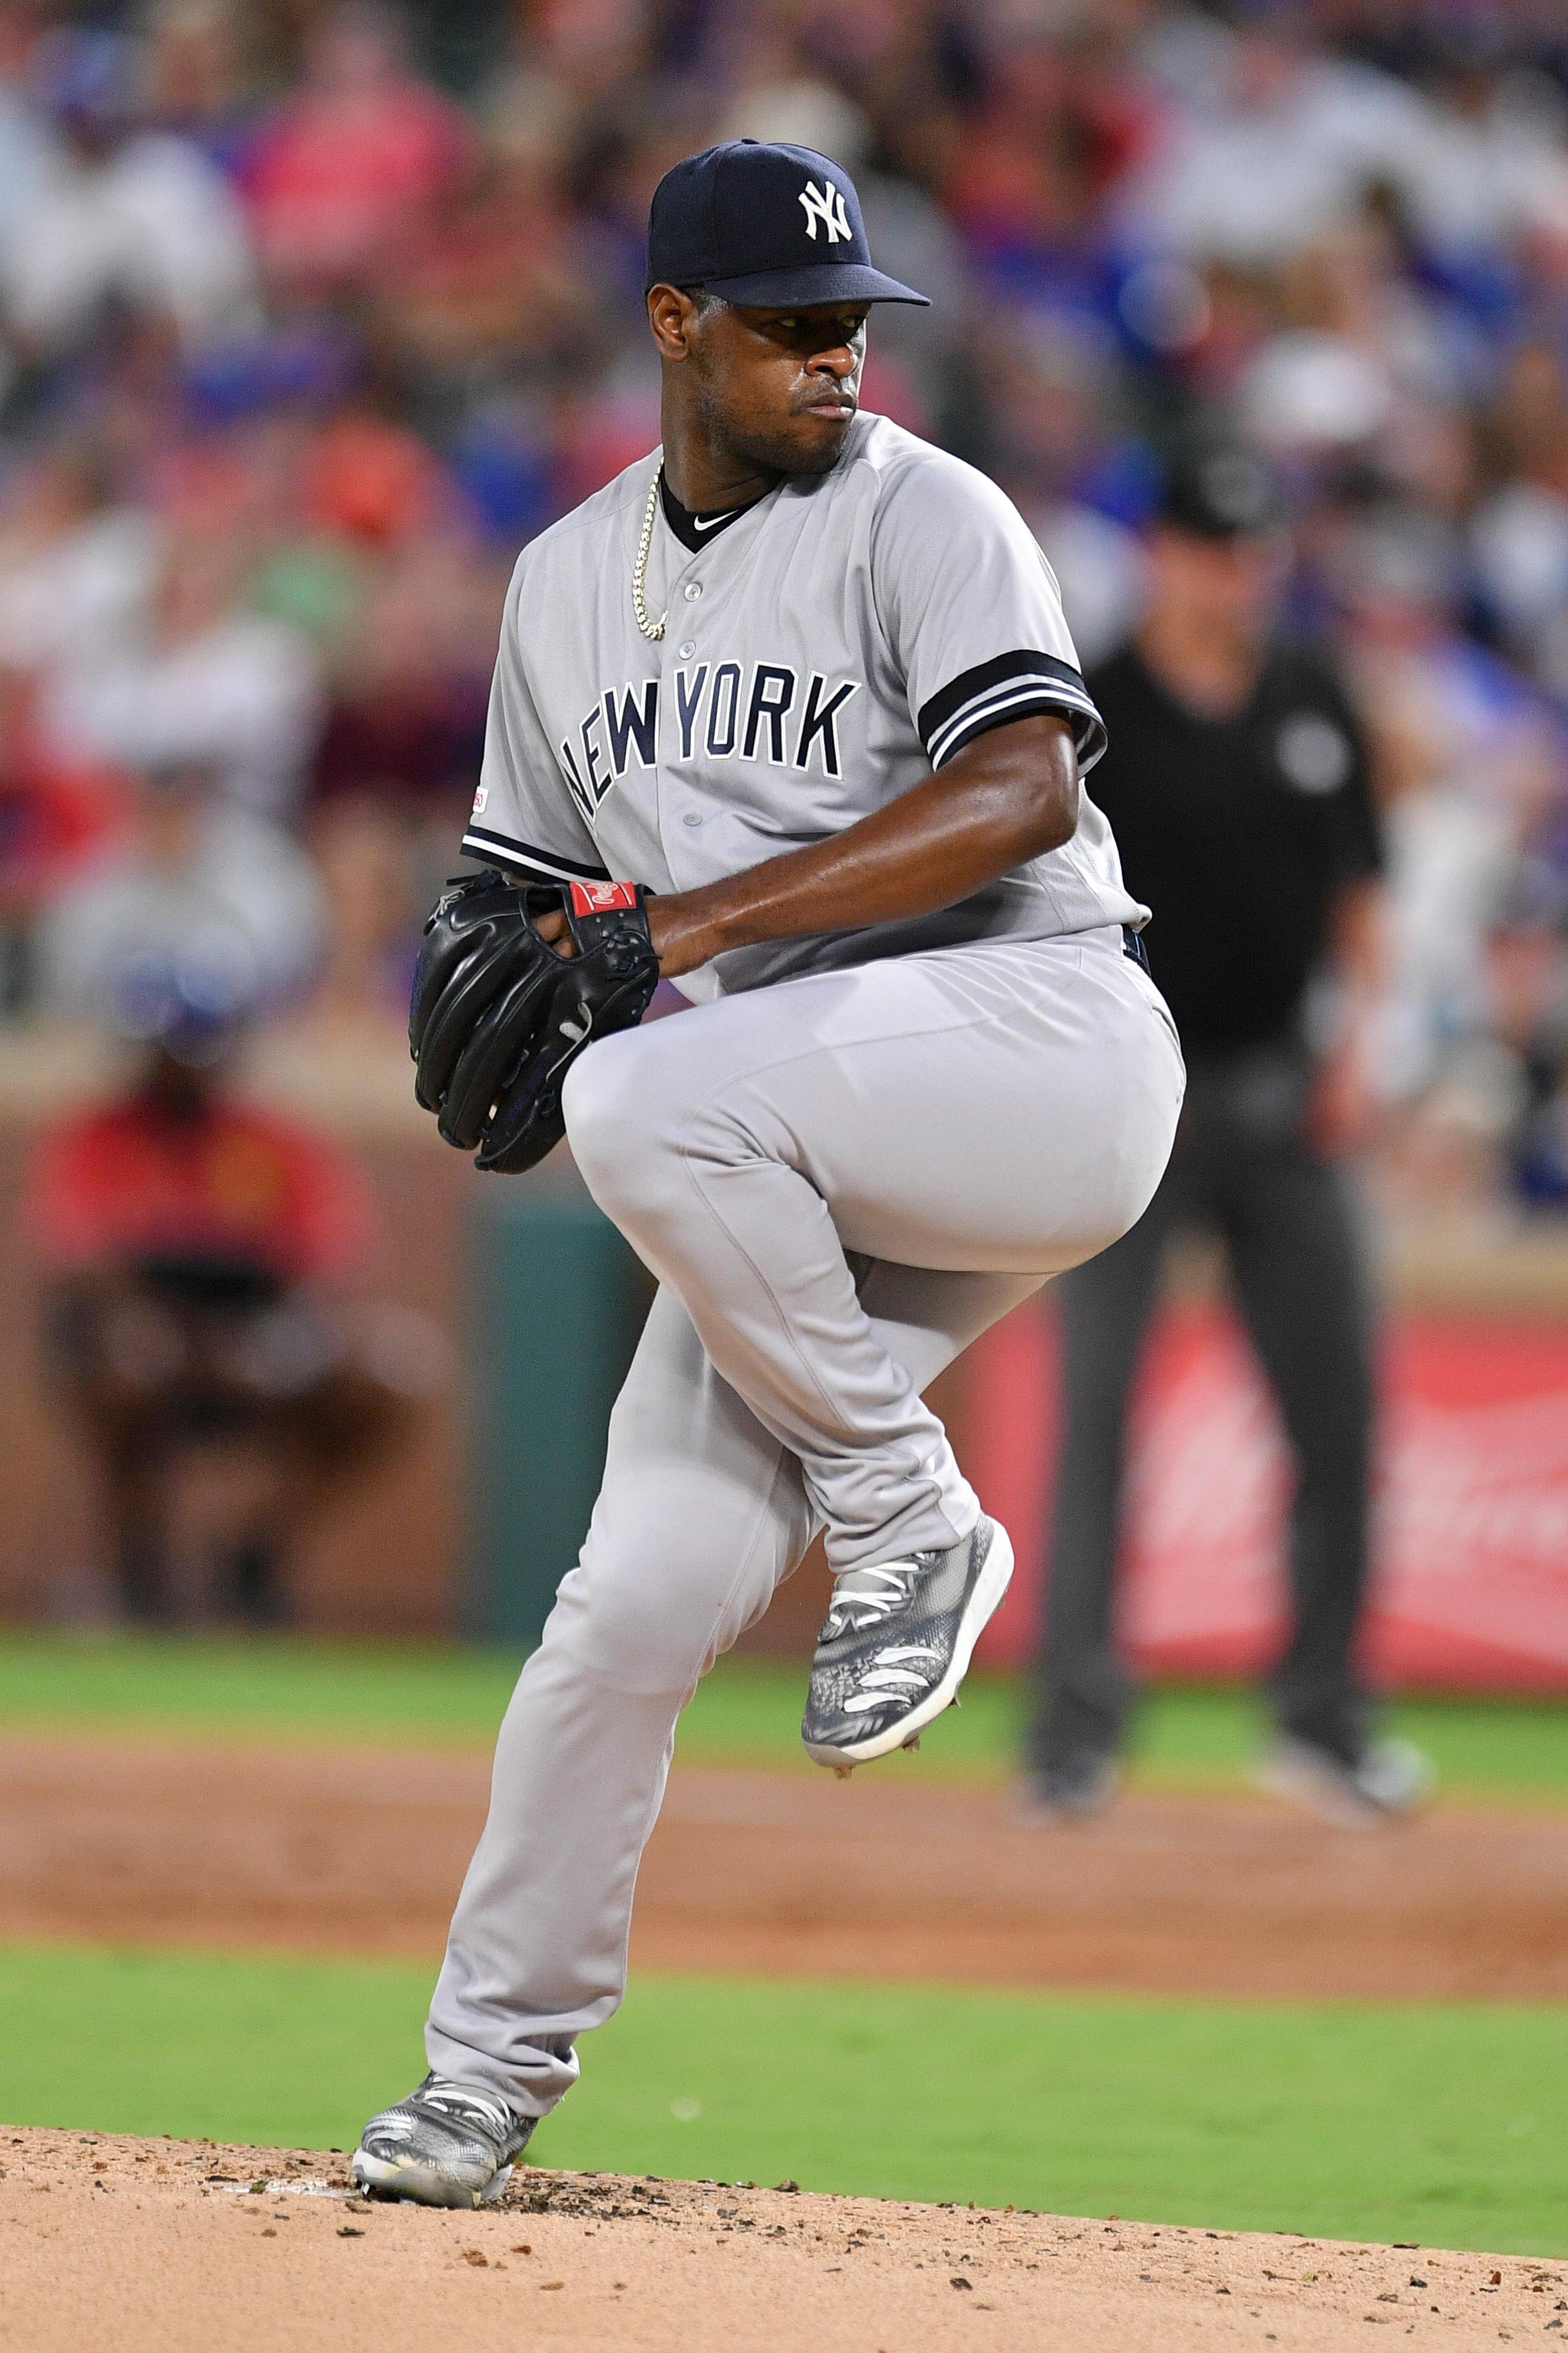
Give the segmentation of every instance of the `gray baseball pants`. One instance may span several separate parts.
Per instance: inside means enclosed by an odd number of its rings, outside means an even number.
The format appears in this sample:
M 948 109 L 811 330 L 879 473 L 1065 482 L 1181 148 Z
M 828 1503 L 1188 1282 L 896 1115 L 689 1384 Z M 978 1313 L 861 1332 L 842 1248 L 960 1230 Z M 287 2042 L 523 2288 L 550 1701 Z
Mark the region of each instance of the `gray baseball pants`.
M 575 2037 L 611 2016 L 622 1997 L 635 1875 L 662 1797 L 679 1715 L 704 1671 L 759 1616 L 822 1525 L 834 1569 L 960 1541 L 981 1510 L 921 1391 L 970 1341 L 1050 1276 L 1100 1250 L 1137 1222 L 1168 1159 L 1184 1082 L 1173 1029 L 1157 992 L 1110 928 L 1042 943 L 987 943 L 790 980 L 601 1041 L 574 1066 L 564 1098 L 570 1144 L 593 1194 L 657 1276 L 661 1286 L 611 1423 L 605 1480 L 584 1546 L 520 1681 L 500 1733 L 488 1820 L 458 1903 L 426 2037 L 429 2065 L 447 2077 L 498 2092 L 521 2114 L 545 2113 L 576 2079 Z

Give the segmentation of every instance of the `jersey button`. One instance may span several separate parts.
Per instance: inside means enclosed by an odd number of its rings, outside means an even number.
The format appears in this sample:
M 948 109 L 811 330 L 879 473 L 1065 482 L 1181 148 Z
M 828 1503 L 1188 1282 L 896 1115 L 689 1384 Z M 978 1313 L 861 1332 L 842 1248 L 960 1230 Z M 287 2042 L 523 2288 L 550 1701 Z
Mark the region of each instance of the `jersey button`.
M 695 643 L 691 640 L 686 640 L 678 649 L 679 657 L 682 659 L 689 659 L 695 653 Z
M 682 821 L 687 827 L 694 828 L 699 827 L 703 823 L 703 818 L 700 813 L 689 812 L 684 815 Z
M 696 602 L 702 596 L 702 589 L 700 584 L 693 582 L 687 585 L 684 590 L 684 596 L 688 602 Z

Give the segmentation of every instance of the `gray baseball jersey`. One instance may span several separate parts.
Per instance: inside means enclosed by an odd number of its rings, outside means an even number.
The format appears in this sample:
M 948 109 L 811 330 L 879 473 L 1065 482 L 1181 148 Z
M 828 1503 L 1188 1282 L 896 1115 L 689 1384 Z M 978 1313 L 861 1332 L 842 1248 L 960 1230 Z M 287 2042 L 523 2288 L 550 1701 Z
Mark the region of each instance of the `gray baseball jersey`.
M 661 892 L 694 889 L 841 830 L 942 767 L 988 727 L 1034 712 L 1058 713 L 1073 725 L 1081 774 L 1103 749 L 1104 732 L 1080 676 L 1052 573 L 1016 508 L 984 475 L 875 414 L 861 413 L 833 473 L 786 480 L 691 550 L 659 514 L 646 566 L 647 608 L 668 615 L 662 641 L 647 639 L 635 618 L 630 586 L 658 452 L 637 463 L 530 544 L 520 559 L 507 600 L 481 778 L 464 846 L 471 854 L 538 880 L 628 878 Z M 797 973 L 982 939 L 1044 939 L 1112 923 L 1142 925 L 1149 912 L 1127 894 L 1107 819 L 1085 795 L 1074 839 L 934 916 L 732 951 L 679 983 L 686 995 L 706 999 Z

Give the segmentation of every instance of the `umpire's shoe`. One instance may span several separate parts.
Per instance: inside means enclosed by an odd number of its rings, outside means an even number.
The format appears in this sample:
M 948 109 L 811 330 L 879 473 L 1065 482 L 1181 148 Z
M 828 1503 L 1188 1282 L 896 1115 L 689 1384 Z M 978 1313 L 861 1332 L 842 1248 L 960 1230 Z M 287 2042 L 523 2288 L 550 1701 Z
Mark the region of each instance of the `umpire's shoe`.
M 967 1670 L 976 1640 L 1005 1593 L 1015 1561 L 1006 1532 L 998 1524 L 983 1516 L 973 1534 L 953 1546 L 846 1570 L 836 1580 L 832 1603 L 818 1641 L 802 1727 L 803 1743 L 815 1762 L 843 1770 L 908 1745 L 953 1701 Z
M 449 2208 L 474 2208 L 500 2198 L 537 2120 L 517 2115 L 496 2095 L 447 2081 L 431 2073 L 410 2096 L 374 2116 L 365 2126 L 352 2163 L 355 2183 L 374 2196 Z

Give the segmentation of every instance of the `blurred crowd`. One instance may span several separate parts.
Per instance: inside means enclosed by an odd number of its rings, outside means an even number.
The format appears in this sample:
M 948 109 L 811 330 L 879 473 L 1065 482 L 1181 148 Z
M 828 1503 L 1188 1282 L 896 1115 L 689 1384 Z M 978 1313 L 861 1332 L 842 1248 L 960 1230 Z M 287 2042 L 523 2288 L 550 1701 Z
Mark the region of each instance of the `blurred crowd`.
M 403 10 L 319 0 L 168 0 L 90 9 L 0 5 L 0 1000 L 10 1018 L 62 1016 L 138 1030 L 154 975 L 177 965 L 184 998 L 390 1019 L 405 993 L 416 918 L 448 866 L 477 771 L 501 595 L 519 545 L 658 439 L 658 383 L 640 305 L 647 196 L 670 162 L 715 138 L 752 134 L 815 145 L 856 173 L 879 264 L 935 297 L 933 310 L 876 314 L 865 400 L 991 470 L 1018 502 L 1058 570 L 1083 659 L 1101 659 L 1134 621 L 1162 448 L 1195 412 L 1222 411 L 1265 451 L 1287 492 L 1297 543 L 1292 617 L 1336 644 L 1373 736 L 1392 860 L 1393 956 L 1384 1061 L 1386 1182 L 1422 1203 L 1568 1207 L 1568 21 L 1558 0 L 1270 0 L 1223 5 L 1099 0 L 478 0 Z

